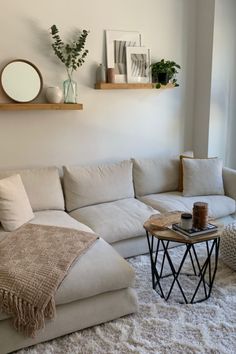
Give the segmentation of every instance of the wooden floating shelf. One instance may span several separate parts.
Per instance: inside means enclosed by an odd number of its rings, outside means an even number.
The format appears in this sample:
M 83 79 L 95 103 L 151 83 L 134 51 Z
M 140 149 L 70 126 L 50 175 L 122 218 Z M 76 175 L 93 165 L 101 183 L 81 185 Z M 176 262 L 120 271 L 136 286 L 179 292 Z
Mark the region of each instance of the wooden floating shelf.
M 0 103 L 0 110 L 8 111 L 19 110 L 82 110 L 83 108 L 83 104 L 77 103 L 78 104 L 66 103 L 53 104 L 51 103 Z
M 95 89 L 105 90 L 122 89 L 155 89 L 156 84 L 154 83 L 96 83 L 95 85 Z M 174 88 L 175 87 L 174 84 L 170 83 L 166 84 L 168 85 L 161 85 L 160 89 Z

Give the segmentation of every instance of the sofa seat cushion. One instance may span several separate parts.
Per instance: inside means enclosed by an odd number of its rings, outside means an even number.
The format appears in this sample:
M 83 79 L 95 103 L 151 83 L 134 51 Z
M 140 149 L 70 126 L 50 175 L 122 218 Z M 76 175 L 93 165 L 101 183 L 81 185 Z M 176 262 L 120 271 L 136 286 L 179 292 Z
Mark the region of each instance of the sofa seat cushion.
M 70 215 L 79 221 L 87 225 L 95 231 L 100 237 L 104 238 L 107 242 L 112 243 L 121 240 L 135 237 L 145 235 L 143 224 L 151 215 L 157 213 L 157 211 L 134 198 L 130 198 L 108 203 L 104 203 L 78 209 L 70 213 Z
M 71 228 L 87 232 L 94 232 L 88 226 L 81 223 L 70 216 L 66 212 L 57 210 L 48 210 L 44 211 L 41 211 L 33 213 L 35 217 L 29 223 L 44 225 L 64 227 Z M 0 223 L 0 241 L 6 236 L 8 232 L 4 231 Z
M 35 217 L 36 218 L 32 219 L 30 223 L 34 224 L 47 225 L 63 227 L 71 228 L 87 232 L 93 232 L 88 226 L 81 223 L 70 216 L 70 215 L 63 211 L 55 210 L 48 210 L 44 211 L 34 212 Z
M 214 218 L 218 218 L 226 216 L 235 212 L 235 200 L 229 197 L 220 195 L 201 196 L 191 197 L 184 197 L 181 192 L 169 192 L 167 193 L 153 194 L 138 198 L 142 201 L 147 204 L 160 211 L 161 213 L 171 211 L 177 210 L 187 212 L 192 212 L 193 203 L 200 201 L 208 203 L 209 216 Z

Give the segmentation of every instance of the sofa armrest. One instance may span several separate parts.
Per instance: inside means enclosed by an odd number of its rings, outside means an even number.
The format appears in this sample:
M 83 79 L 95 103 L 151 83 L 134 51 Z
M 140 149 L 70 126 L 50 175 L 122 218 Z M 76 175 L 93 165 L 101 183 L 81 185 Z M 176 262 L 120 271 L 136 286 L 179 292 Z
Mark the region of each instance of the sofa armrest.
M 225 194 L 230 197 L 236 200 L 236 170 L 224 167 L 223 168 L 223 179 Z

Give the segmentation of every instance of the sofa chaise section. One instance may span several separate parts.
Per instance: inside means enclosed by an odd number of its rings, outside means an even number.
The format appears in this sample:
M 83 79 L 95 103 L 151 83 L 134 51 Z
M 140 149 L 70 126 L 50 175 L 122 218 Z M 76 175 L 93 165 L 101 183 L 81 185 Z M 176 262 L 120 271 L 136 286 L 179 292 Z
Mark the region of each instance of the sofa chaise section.
M 132 162 L 129 160 L 117 163 L 95 166 L 76 166 L 64 167 L 64 189 L 66 204 L 66 209 L 72 217 L 88 226 L 109 243 L 124 257 L 128 257 L 147 252 L 148 248 L 143 224 L 151 215 L 157 213 L 153 208 L 134 198 L 133 180 L 132 173 Z
M 77 259 L 58 289 L 55 296 L 57 313 L 55 319 L 51 321 L 46 321 L 45 330 L 39 331 L 35 339 L 27 338 L 13 329 L 10 317 L 0 312 L 0 354 L 3 354 L 69 333 L 123 316 L 137 311 L 137 301 L 136 294 L 133 288 L 135 275 L 133 270 L 127 262 L 103 239 L 99 238 L 89 249 L 86 253 Z M 34 212 L 34 218 L 30 223 L 66 227 L 89 232 L 94 232 L 88 226 L 76 220 L 64 211 L 64 199 L 58 169 L 53 167 L 40 169 L 0 172 L 0 178 L 14 174 L 19 173 L 22 179 Z M 0 240 L 7 236 L 7 232 L 0 228 Z
M 111 320 L 137 311 L 137 300 L 135 292 L 133 288 L 134 278 L 134 272 L 127 262 L 109 245 L 103 239 L 98 239 L 92 247 L 82 256 L 78 259 L 71 269 L 59 288 L 56 294 L 56 309 L 57 313 L 55 319 L 51 321 L 46 321 L 45 329 L 39 332 L 35 339 L 27 338 L 14 330 L 11 324 L 11 320 L 6 314 L 0 314 L 0 353 L 4 354 L 14 350 L 48 340 L 81 329 Z

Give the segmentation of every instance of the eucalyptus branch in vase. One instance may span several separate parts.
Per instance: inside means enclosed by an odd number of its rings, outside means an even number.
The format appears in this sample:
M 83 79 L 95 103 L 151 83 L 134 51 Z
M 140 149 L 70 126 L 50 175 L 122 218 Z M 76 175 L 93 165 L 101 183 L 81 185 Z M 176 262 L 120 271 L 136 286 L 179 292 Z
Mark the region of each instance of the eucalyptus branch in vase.
M 77 83 L 72 80 L 73 74 L 80 66 L 82 66 L 88 53 L 88 49 L 85 49 L 85 44 L 89 31 L 84 30 L 79 34 L 77 38 L 74 39 L 68 43 L 64 43 L 60 36 L 59 31 L 55 24 L 50 27 L 51 32 L 50 33 L 53 41 L 52 46 L 55 54 L 66 67 L 67 74 L 68 76 L 68 80 L 64 81 L 63 85 L 64 91 L 64 103 L 77 103 Z

